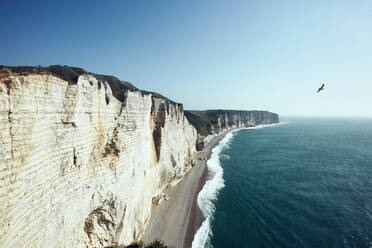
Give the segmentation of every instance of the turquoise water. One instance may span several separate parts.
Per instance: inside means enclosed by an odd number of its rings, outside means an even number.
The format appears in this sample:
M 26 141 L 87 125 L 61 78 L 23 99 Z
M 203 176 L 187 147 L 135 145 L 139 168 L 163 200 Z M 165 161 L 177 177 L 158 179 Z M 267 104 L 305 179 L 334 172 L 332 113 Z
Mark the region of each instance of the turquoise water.
M 209 240 L 206 246 L 215 248 L 224 247 L 302 247 L 359 247 L 372 247 L 372 119 L 312 119 L 289 119 L 287 124 L 257 129 L 246 129 L 235 132 L 227 145 L 223 145 L 219 152 L 219 162 L 223 170 L 224 187 L 220 189 L 217 199 L 213 201 L 215 209 L 210 218 Z

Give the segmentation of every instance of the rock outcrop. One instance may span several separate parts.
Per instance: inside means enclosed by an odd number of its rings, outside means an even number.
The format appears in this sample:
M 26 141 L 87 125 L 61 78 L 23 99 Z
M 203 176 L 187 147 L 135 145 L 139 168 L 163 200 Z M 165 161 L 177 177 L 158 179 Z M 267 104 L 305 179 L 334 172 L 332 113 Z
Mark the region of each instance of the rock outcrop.
M 72 81 L 67 81 L 52 72 L 33 71 L 25 73 L 2 73 L 0 80 L 0 247 L 101 247 L 116 244 L 127 244 L 140 238 L 151 213 L 152 198 L 160 194 L 165 188 L 178 182 L 193 165 L 197 132 L 185 117 L 182 106 L 155 94 L 122 87 L 120 82 L 116 85 L 110 84 L 106 78 L 84 73 L 72 74 Z
M 193 165 L 197 147 L 205 136 L 233 128 L 278 122 L 278 115 L 264 111 L 235 111 L 229 110 L 183 111 L 183 106 L 156 93 L 141 91 L 129 83 L 110 76 L 89 73 L 80 68 L 61 66 L 39 67 L 0 67 L 0 247 L 103 247 L 118 244 L 127 244 L 140 239 L 151 215 L 151 206 L 164 189 L 177 183 Z
M 238 127 L 247 127 L 264 124 L 270 124 L 279 122 L 279 118 L 278 114 L 265 111 L 251 110 L 253 111 L 243 110 L 224 110 L 218 109 L 220 110 L 190 111 L 185 111 L 185 114 L 189 121 L 198 131 L 200 135 L 205 136 L 212 134 L 215 134 Z
M 198 141 L 196 146 L 198 151 L 199 150 L 203 149 L 204 144 L 203 137 L 213 134 L 217 134 L 224 131 L 239 127 L 249 127 L 258 125 L 263 124 L 270 124 L 279 122 L 279 118 L 278 114 L 265 111 L 259 111 L 255 110 L 251 111 L 239 110 L 207 110 L 205 111 L 185 111 L 185 115 L 188 119 L 191 124 L 197 129 L 198 133 Z

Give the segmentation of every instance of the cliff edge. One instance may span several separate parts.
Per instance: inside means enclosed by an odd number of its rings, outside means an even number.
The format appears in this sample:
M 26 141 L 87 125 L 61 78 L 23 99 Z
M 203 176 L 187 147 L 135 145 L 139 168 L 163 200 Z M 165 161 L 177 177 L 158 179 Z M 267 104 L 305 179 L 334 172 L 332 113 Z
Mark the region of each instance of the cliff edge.
M 197 110 L 184 111 L 185 115 L 191 124 L 197 129 L 198 133 L 197 150 L 203 149 L 204 145 L 204 137 L 224 131 L 239 127 L 250 127 L 258 125 L 265 124 L 279 123 L 279 116 L 278 114 L 266 111 L 252 110 L 253 111 L 245 110 L 225 110 L 217 109 L 219 110 L 215 110 L 195 111 Z
M 178 182 L 193 165 L 195 154 L 196 131 L 184 116 L 182 105 L 171 101 L 155 93 L 140 91 L 129 83 L 121 81 L 113 77 L 88 73 L 78 68 L 56 66 L 47 68 L 37 67 L 0 67 L 0 74 L 0 247 L 101 247 L 116 244 L 128 244 L 140 238 L 150 217 L 151 203 L 153 197 L 159 194 L 166 188 Z
M 140 90 L 128 82 L 120 80 L 113 76 L 94 74 L 80 68 L 64 66 L 34 67 L 26 66 L 18 67 L 0 66 L 0 247 L 102 247 L 119 244 L 126 245 L 141 238 L 151 215 L 152 200 L 165 189 L 178 183 L 195 163 L 196 148 L 205 136 L 238 127 L 279 122 L 278 115 L 265 111 L 240 111 L 226 110 L 184 111 L 182 105 L 156 93 Z

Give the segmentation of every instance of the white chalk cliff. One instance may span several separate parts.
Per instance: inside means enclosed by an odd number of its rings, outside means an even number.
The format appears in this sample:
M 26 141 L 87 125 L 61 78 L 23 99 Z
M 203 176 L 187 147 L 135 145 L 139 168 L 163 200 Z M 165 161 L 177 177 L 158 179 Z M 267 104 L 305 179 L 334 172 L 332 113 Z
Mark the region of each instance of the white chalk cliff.
M 144 94 L 139 91 L 127 91 L 123 103 L 113 96 L 110 86 L 90 74 L 80 75 L 76 84 L 70 84 L 58 77 L 48 74 L 29 74 L 27 75 L 10 75 L 0 79 L 0 247 L 100 247 L 115 244 L 127 244 L 140 238 L 151 215 L 151 199 L 168 186 L 177 183 L 192 166 L 195 153 L 196 131 L 185 118 L 182 106 L 150 94 Z

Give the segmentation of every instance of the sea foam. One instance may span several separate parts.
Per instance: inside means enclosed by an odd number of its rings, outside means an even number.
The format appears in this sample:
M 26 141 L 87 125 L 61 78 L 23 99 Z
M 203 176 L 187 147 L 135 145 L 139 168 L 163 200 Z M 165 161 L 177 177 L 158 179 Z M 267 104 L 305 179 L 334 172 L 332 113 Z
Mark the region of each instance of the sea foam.
M 282 122 L 278 123 L 266 124 L 259 125 L 252 127 L 239 128 L 239 130 L 242 129 L 260 129 L 270 127 L 276 126 L 289 124 L 291 122 Z
M 194 236 L 192 244 L 192 248 L 198 248 L 213 247 L 208 243 L 212 235 L 211 226 L 211 220 L 215 209 L 214 202 L 217 198 L 219 191 L 225 186 L 223 176 L 223 169 L 220 164 L 220 152 L 224 149 L 228 147 L 231 140 L 235 132 L 244 129 L 258 129 L 275 126 L 279 125 L 288 124 L 288 122 L 279 123 L 262 125 L 254 126 L 256 127 L 238 128 L 229 132 L 226 135 L 215 148 L 212 149 L 212 153 L 211 157 L 208 161 L 208 179 L 202 189 L 199 193 L 197 199 L 198 205 L 202 212 L 203 216 L 205 219 L 200 227 Z
M 227 147 L 229 143 L 233 136 L 233 132 L 226 133 L 226 135 L 215 148 L 213 148 L 211 157 L 208 161 L 208 179 L 202 189 L 198 195 L 197 202 L 200 209 L 205 219 L 201 226 L 198 230 L 194 237 L 192 244 L 192 248 L 204 248 L 206 245 L 212 234 L 210 226 L 211 219 L 213 215 L 215 209 L 214 202 L 217 198 L 219 191 L 225 186 L 223 176 L 223 169 L 220 164 L 220 153 L 223 149 Z

